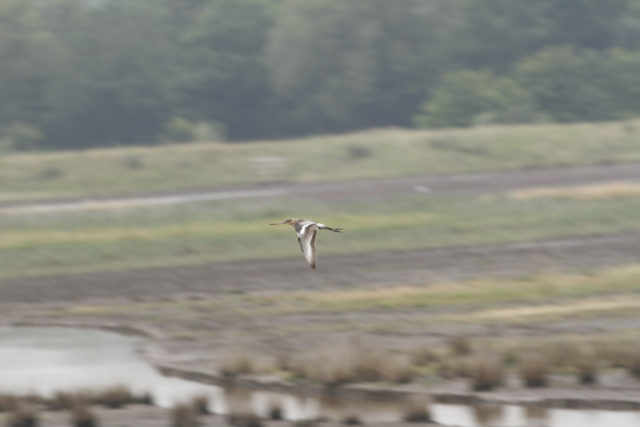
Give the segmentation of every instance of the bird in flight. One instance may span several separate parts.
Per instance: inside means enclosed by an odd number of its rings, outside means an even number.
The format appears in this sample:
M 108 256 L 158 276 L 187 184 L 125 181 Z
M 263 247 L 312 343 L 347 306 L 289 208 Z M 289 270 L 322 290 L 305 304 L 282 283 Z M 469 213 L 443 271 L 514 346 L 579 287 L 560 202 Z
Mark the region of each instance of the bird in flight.
M 343 228 L 334 228 L 326 226 L 326 225 L 305 219 L 297 218 L 289 218 L 279 223 L 269 224 L 272 225 L 276 225 L 287 224 L 293 226 L 298 236 L 298 241 L 303 254 L 306 260 L 312 269 L 316 269 L 317 254 L 315 246 L 316 230 L 326 229 L 336 232 L 341 232 Z

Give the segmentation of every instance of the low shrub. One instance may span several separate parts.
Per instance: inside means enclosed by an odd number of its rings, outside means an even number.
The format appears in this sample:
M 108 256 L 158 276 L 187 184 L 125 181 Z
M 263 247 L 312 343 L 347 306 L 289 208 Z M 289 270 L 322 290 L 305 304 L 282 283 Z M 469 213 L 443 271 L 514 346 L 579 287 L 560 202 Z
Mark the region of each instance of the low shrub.
M 221 374 L 226 377 L 231 377 L 233 376 L 250 374 L 256 371 L 256 364 L 251 354 L 245 350 L 236 349 L 228 353 L 223 354 L 218 363 L 218 369 Z
M 2 393 L 0 396 L 0 412 L 9 412 L 14 410 L 19 404 L 19 399 L 15 396 L 10 394 Z
M 306 355 L 297 361 L 291 363 L 291 368 L 294 373 L 301 377 L 310 379 L 329 386 L 334 386 L 349 382 L 370 382 L 374 381 L 403 382 L 409 381 L 415 376 L 416 372 L 408 356 L 394 353 L 371 346 L 366 345 L 358 341 L 352 341 L 342 345 L 335 346 L 328 350 L 323 350 L 316 353 Z
M 447 343 L 450 350 L 453 354 L 460 356 L 466 356 L 471 354 L 473 350 L 471 339 L 468 336 L 461 335 L 450 338 Z
M 550 368 L 549 359 L 543 354 L 530 351 L 519 358 L 518 369 L 519 375 L 525 386 L 530 387 L 543 387 L 547 385 L 548 381 L 548 375 Z
M 484 391 L 491 390 L 501 385 L 503 381 L 504 372 L 501 357 L 497 354 L 486 352 L 487 353 L 478 354 L 472 357 L 469 361 L 468 368 L 468 372 L 471 384 L 471 388 L 476 391 Z
M 597 382 L 598 366 L 598 359 L 594 351 L 588 348 L 582 348 L 580 351 L 574 363 L 574 368 L 578 377 L 578 381 L 582 384 L 593 384 Z
M 282 407 L 279 403 L 275 402 L 272 402 L 269 407 L 268 413 L 268 417 L 272 420 L 282 420 L 283 418 L 283 412 Z
M 409 351 L 411 360 L 412 363 L 417 366 L 425 366 L 431 363 L 439 360 L 438 354 L 433 350 L 431 346 L 426 345 L 422 345 L 414 348 Z
M 11 412 L 8 417 L 6 423 L 6 427 L 36 427 L 40 425 L 36 410 L 32 407 L 28 405 L 22 404 L 18 404 Z
M 637 345 L 629 351 L 626 360 L 626 366 L 630 374 L 636 378 L 640 379 L 640 345 Z
M 564 340 L 555 340 L 542 344 L 544 355 L 541 355 L 549 366 L 558 368 L 565 367 L 571 367 L 578 356 L 579 347 L 575 342 Z
M 95 427 L 99 424 L 97 419 L 95 415 L 92 411 L 88 403 L 84 400 L 79 399 L 74 402 L 70 413 L 71 423 L 72 427 Z
M 171 410 L 171 427 L 195 427 L 199 426 L 198 416 L 198 412 L 193 404 L 187 404 L 183 403 L 174 405 Z
M 205 395 L 199 395 L 192 398 L 191 403 L 193 407 L 199 415 L 200 414 L 206 414 L 210 413 L 209 408 L 209 398 Z
M 407 400 L 404 410 L 403 420 L 407 422 L 431 422 L 432 420 L 431 414 L 429 408 L 429 402 L 426 398 L 419 396 L 413 396 Z
M 372 156 L 373 152 L 371 148 L 365 145 L 359 144 L 352 144 L 347 147 L 348 154 L 350 159 L 357 160 L 367 158 Z
M 227 417 L 227 422 L 230 426 L 239 427 L 263 427 L 263 423 L 257 415 L 249 413 L 237 413 L 233 414 L 229 414 Z
M 469 357 L 451 357 L 449 358 L 445 358 L 441 360 L 438 366 L 438 373 L 441 377 L 449 379 L 456 378 L 468 378 L 470 375 L 470 364 L 471 362 Z
M 353 414 L 347 416 L 342 420 L 343 424 L 348 425 L 361 425 L 362 421 L 357 415 Z

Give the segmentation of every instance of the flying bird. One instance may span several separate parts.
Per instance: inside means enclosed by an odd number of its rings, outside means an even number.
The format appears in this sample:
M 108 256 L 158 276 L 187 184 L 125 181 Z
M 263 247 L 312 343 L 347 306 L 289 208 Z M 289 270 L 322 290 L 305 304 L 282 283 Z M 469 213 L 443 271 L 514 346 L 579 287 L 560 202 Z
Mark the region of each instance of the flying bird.
M 317 254 L 315 246 L 316 230 L 326 229 L 336 232 L 341 232 L 343 228 L 334 228 L 326 226 L 326 225 L 305 219 L 297 218 L 290 218 L 278 223 L 274 223 L 269 225 L 276 225 L 287 224 L 293 226 L 298 236 L 298 241 L 303 254 L 306 260 L 312 269 L 316 269 Z

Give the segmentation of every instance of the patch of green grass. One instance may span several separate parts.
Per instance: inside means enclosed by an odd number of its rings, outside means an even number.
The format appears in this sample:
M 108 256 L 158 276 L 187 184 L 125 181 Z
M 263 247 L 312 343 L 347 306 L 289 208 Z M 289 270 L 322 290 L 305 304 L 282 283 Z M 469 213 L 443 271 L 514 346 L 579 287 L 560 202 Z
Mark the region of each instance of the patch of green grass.
M 78 212 L 61 215 L 0 217 L 0 255 L 3 265 L 0 278 L 94 270 L 122 270 L 145 267 L 194 264 L 221 261 L 293 257 L 300 256 L 294 232 L 287 226 L 271 227 L 266 224 L 294 215 L 317 219 L 329 225 L 345 228 L 342 234 L 320 233 L 317 240 L 320 257 L 330 254 L 349 254 L 388 250 L 539 240 L 563 236 L 577 236 L 598 233 L 632 232 L 640 230 L 640 198 L 628 197 L 605 200 L 573 200 L 550 198 L 519 200 L 501 196 L 470 198 L 407 196 L 389 200 L 346 201 L 290 200 L 271 200 L 259 202 L 233 202 L 115 212 Z
M 640 160 L 639 132 L 624 130 L 640 128 L 635 121 L 591 124 L 556 124 L 484 127 L 475 129 L 421 130 L 386 129 L 331 136 L 318 136 L 295 140 L 254 142 L 233 144 L 205 143 L 143 147 L 115 148 L 67 152 L 4 154 L 0 160 L 0 178 L 4 199 L 54 196 L 62 189 L 74 195 L 98 195 L 248 183 L 262 180 L 251 159 L 257 157 L 279 157 L 286 161 L 287 169 L 276 178 L 300 182 L 463 172 L 488 170 L 588 164 Z
M 160 319 L 175 317 L 188 318 L 184 313 L 192 313 L 193 317 L 232 316 L 238 318 L 271 317 L 301 313 L 351 313 L 379 310 L 391 312 L 415 308 L 447 309 L 449 321 L 471 320 L 476 321 L 507 321 L 512 318 L 522 317 L 526 321 L 551 311 L 560 316 L 574 316 L 578 310 L 606 309 L 611 310 L 629 305 L 636 309 L 640 306 L 640 300 L 637 296 L 640 292 L 640 264 L 592 271 L 582 274 L 545 274 L 524 278 L 489 278 L 440 283 L 423 286 L 401 286 L 371 289 L 307 291 L 270 295 L 219 295 L 213 299 L 148 302 L 123 305 L 79 306 L 67 309 L 66 313 L 73 315 L 109 315 L 131 313 L 147 318 Z M 514 303 L 527 303 L 521 307 Z

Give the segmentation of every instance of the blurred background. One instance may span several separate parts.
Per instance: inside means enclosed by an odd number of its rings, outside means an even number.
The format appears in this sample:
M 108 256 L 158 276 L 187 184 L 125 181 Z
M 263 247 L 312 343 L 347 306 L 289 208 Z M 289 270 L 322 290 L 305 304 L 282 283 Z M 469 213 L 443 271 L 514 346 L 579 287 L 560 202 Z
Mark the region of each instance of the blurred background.
M 630 118 L 639 113 L 640 7 L 636 0 L 616 0 L 605 3 L 587 0 L 489 1 L 404 0 L 392 3 L 382 0 L 344 2 L 287 0 L 188 0 L 177 2 L 158 0 L 3 0 L 0 5 L 2 24 L 0 55 L 1 138 L 4 149 L 51 149 L 219 140 L 241 141 L 394 126 L 429 128 L 505 123 L 600 121 Z
M 148 362 L 177 374 L 195 371 L 210 378 L 268 375 L 312 386 L 365 382 L 418 389 L 434 396 L 494 389 L 498 400 L 512 402 L 514 388 L 534 402 L 552 396 L 589 400 L 606 395 L 629 411 L 580 421 L 584 426 L 637 425 L 640 385 L 640 0 L 547 0 L 0 0 L 0 326 L 0 356 L 8 368 L 23 361 L 31 373 L 49 354 L 27 357 L 26 349 L 56 351 L 58 376 L 42 383 L 0 380 L 0 391 L 55 390 L 83 347 L 115 348 L 115 365 L 102 354 L 86 377 L 90 378 L 138 355 L 132 348 L 139 345 L 145 357 L 128 368 L 145 374 L 129 385 L 138 391 L 154 380 Z M 506 408 L 475 413 L 441 406 L 432 409 L 438 422 L 469 426 L 522 424 L 569 425 L 566 417 Z M 291 217 L 305 217 L 344 230 L 342 234 L 320 232 L 317 241 L 318 271 L 308 269 L 291 228 L 267 225 Z M 315 417 L 341 408 L 337 419 L 363 415 L 371 402 L 350 406 L 336 400 L 296 404 L 284 418 Z M 145 335 L 144 345 L 106 335 L 13 327 L 26 324 L 106 328 Z M 369 421 L 401 419 L 397 408 Z M 232 412 L 216 390 L 216 412 Z M 264 417 L 266 400 L 235 390 L 245 400 L 259 399 Z M 527 358 L 534 347 L 540 358 Z

